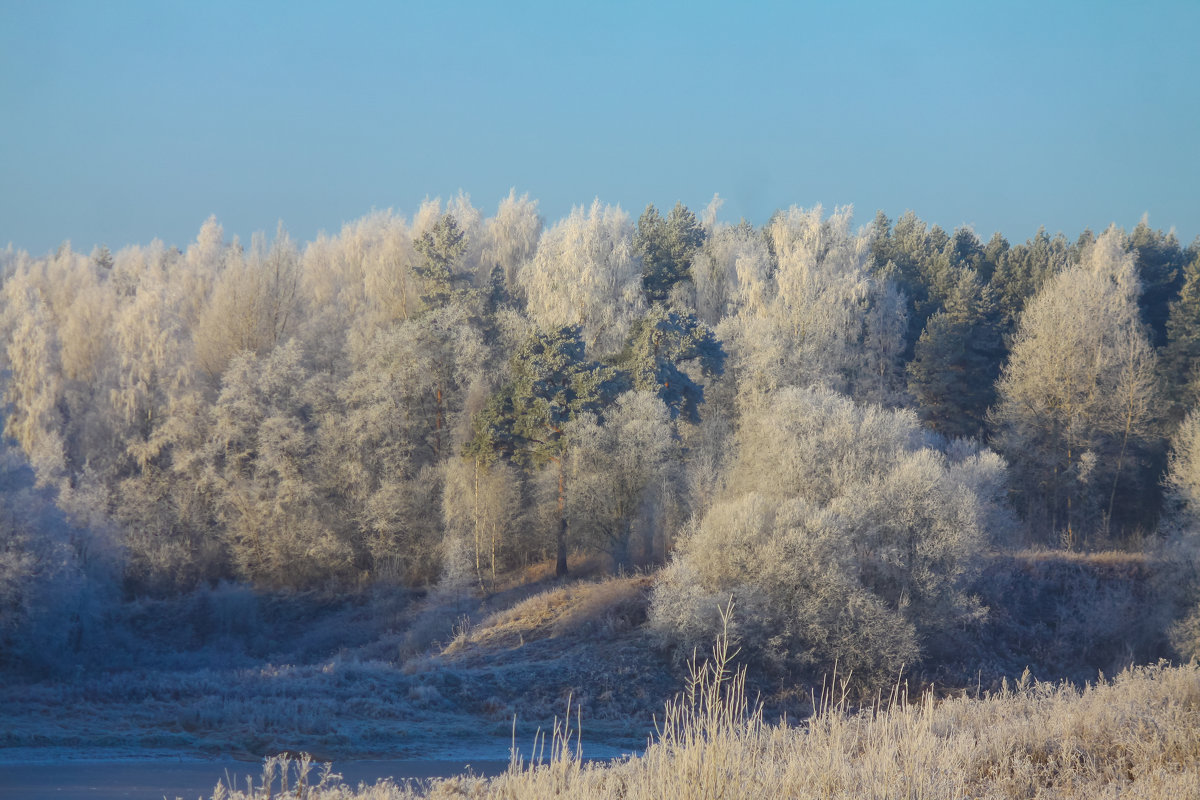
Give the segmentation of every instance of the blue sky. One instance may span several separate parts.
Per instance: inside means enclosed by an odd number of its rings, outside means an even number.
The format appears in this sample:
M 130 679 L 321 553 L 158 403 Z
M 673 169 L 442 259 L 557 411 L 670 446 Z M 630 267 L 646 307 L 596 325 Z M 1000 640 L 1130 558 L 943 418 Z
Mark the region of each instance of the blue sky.
M 40 255 L 67 238 L 80 250 L 160 239 L 184 247 L 210 213 L 242 238 L 282 221 L 300 241 L 383 207 L 411 215 L 423 198 L 467 192 L 487 215 L 511 186 L 536 198 L 551 221 L 597 196 L 636 215 L 647 202 L 702 208 L 716 192 L 726 200 L 721 217 L 762 223 L 777 207 L 854 204 L 859 224 L 881 209 L 894 218 L 908 209 L 948 229 L 969 223 L 985 240 L 995 229 L 1020 242 L 1044 225 L 1074 237 L 1085 227 L 1132 226 L 1147 212 L 1154 228 L 1175 228 L 1185 244 L 1200 232 L 1200 18 L 1199 2 L 918 3 L 862 2 L 712 4 L 452 2 L 384 3 L 0 2 L 0 240 Z

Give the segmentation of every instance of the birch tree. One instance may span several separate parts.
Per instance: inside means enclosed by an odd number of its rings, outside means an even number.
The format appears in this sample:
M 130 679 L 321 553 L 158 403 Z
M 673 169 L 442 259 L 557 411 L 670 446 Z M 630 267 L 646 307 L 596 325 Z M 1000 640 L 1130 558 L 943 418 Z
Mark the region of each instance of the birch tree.
M 519 269 L 534 256 L 542 232 L 543 222 L 538 212 L 538 203 L 523 193 L 519 198 L 513 190 L 501 201 L 495 215 L 484 222 L 482 263 L 498 270 L 508 296 L 524 300 L 524 293 L 518 279 Z
M 224 270 L 216 281 L 210 301 L 198 320 L 195 335 L 196 355 L 201 366 L 212 382 L 217 382 L 231 359 L 243 350 L 263 356 L 286 339 L 294 329 L 299 308 L 301 275 L 298 251 L 281 223 L 269 249 L 260 233 L 254 236 L 249 254 L 242 254 L 235 248 L 229 251 Z
M 581 207 L 574 208 L 568 218 L 554 225 L 542 235 L 535 256 L 519 272 L 519 282 L 527 297 L 527 311 L 543 330 L 550 331 L 567 326 L 580 326 L 585 347 L 600 357 L 615 352 L 624 341 L 631 323 L 645 308 L 641 292 L 641 264 L 635 253 L 632 241 L 633 229 L 627 214 L 618 207 L 602 205 L 597 199 L 586 213 Z
M 737 316 L 724 323 L 717 332 L 729 343 L 742 394 L 769 392 L 783 386 L 826 386 L 845 393 L 894 404 L 905 398 L 901 367 L 905 321 L 903 299 L 886 280 L 870 275 L 870 236 L 850 232 L 851 209 L 844 207 L 825 220 L 820 206 L 806 211 L 795 207 L 777 214 L 764 230 L 776 267 L 767 282 L 739 275 L 742 300 Z
M 1151 439 L 1155 418 L 1155 358 L 1138 314 L 1140 285 L 1120 230 L 1111 227 L 1095 242 L 1078 265 L 1056 275 L 1026 307 L 1013 342 L 1011 356 L 997 384 L 999 402 L 992 415 L 995 443 L 1013 465 L 1014 486 L 1028 523 L 1047 536 L 1060 535 L 1070 545 L 1106 529 L 1122 482 L 1127 482 L 1138 451 Z

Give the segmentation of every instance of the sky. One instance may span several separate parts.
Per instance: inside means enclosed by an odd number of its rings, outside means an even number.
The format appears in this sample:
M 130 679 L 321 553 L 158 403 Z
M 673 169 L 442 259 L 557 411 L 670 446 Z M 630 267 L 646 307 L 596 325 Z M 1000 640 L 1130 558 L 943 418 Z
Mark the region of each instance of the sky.
M 465 193 L 488 216 L 511 188 L 531 196 L 551 223 L 596 197 L 636 215 L 650 202 L 665 210 L 679 201 L 698 211 L 719 193 L 722 219 L 763 223 L 776 208 L 853 205 L 858 225 L 882 210 L 894 219 L 908 209 L 948 230 L 968 224 L 985 240 L 996 231 L 1022 242 L 1043 226 L 1071 237 L 1115 223 L 1129 230 L 1146 213 L 1153 228 L 1175 229 L 1185 244 L 1200 233 L 1200 2 L 824 2 L 820 3 L 476 2 L 365 3 L 0 0 L 0 241 L 40 256 L 68 239 L 78 251 L 160 240 L 185 248 L 210 214 L 243 239 L 282 220 L 294 239 L 306 241 L 380 208 L 411 216 L 424 199 Z

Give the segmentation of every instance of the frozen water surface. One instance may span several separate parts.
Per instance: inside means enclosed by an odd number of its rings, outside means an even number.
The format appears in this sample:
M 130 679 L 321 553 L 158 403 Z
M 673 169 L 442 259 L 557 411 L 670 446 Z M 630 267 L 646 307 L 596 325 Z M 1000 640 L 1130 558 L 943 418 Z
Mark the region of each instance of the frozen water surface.
M 210 798 L 217 783 L 230 777 L 243 787 L 249 777 L 258 785 L 262 766 L 252 762 L 229 760 L 189 760 L 160 758 L 148 760 L 74 760 L 0 763 L 0 798 L 11 800 L 147 800 Z M 507 768 L 508 760 L 430 760 L 416 761 L 394 760 L 333 761 L 333 768 L 348 784 L 371 783 L 390 776 L 398 781 L 453 776 L 471 770 L 476 774 L 495 775 Z

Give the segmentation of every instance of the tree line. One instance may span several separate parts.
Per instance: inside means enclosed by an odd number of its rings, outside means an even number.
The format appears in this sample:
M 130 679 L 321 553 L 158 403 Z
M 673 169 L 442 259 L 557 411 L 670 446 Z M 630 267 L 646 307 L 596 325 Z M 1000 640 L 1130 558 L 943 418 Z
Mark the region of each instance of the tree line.
M 637 218 L 598 201 L 548 225 L 531 198 L 510 193 L 487 219 L 466 197 L 426 202 L 411 218 L 379 211 L 300 247 L 283 230 L 242 243 L 210 218 L 185 250 L 158 243 L 77 253 L 67 244 L 43 258 L 8 249 L 0 254 L 7 484 L 0 556 L 0 615 L 10 632 L 31 615 L 52 575 L 99 575 L 119 596 L 167 596 L 228 579 L 270 589 L 335 588 L 383 581 L 424 588 L 453 571 L 486 589 L 505 570 L 549 558 L 564 575 L 575 551 L 603 552 L 615 569 L 665 564 L 652 622 L 681 643 L 707 636 L 721 597 L 733 594 L 777 660 L 801 663 L 828 652 L 857 653 L 868 671 L 877 652 L 910 659 L 948 627 L 981 614 L 968 588 L 982 552 L 1034 544 L 1097 549 L 1152 538 L 1161 517 L 1181 520 L 1188 448 L 1189 415 L 1200 393 L 1200 246 L 1142 224 L 1069 239 L 1041 231 L 1022 244 L 929 226 L 912 213 L 853 229 L 850 209 L 786 209 L 761 226 L 719 221 L 718 199 L 698 215 L 679 203 L 665 215 L 651 205 Z

